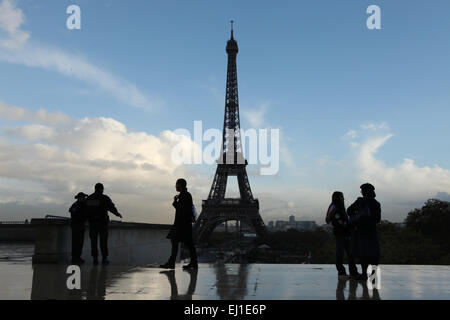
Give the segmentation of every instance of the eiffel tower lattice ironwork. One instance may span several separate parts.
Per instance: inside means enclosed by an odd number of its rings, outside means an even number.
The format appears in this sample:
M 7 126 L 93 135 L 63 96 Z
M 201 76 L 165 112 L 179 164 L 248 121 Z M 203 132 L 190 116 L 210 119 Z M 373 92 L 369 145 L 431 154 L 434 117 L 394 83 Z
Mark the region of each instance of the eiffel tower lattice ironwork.
M 226 92 L 223 137 L 220 157 L 217 161 L 218 165 L 208 198 L 202 202 L 202 211 L 194 227 L 194 234 L 198 243 L 206 243 L 212 232 L 218 225 L 231 220 L 237 220 L 241 225 L 245 224 L 253 228 L 256 234 L 261 237 L 267 236 L 267 231 L 263 221 L 259 213 L 259 200 L 254 198 L 251 189 L 246 170 L 247 161 L 243 155 L 240 126 L 238 91 L 237 76 L 236 58 L 238 51 L 238 46 L 236 41 L 233 36 L 233 20 L 231 23 L 231 37 L 227 43 L 226 50 L 228 58 Z M 228 176 L 237 176 L 240 198 L 225 198 Z

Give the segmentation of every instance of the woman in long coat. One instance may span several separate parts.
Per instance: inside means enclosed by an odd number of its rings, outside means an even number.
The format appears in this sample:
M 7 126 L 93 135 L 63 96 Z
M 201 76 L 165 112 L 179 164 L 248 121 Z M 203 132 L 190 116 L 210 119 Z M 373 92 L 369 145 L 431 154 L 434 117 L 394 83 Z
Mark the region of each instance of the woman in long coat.
M 360 278 L 362 280 L 367 280 L 367 269 L 369 264 L 374 265 L 378 265 L 381 256 L 379 239 L 378 235 L 377 226 L 381 219 L 381 207 L 379 202 L 375 199 L 376 195 L 374 186 L 368 183 L 367 183 L 360 186 L 363 197 L 359 197 L 347 210 L 349 217 L 349 225 L 352 229 L 351 240 L 352 255 L 360 260 L 362 271 Z
M 193 202 L 191 194 L 187 190 L 187 182 L 183 179 L 178 179 L 176 183 L 176 190 L 180 193 L 174 197 L 173 206 L 176 209 L 174 222 L 166 238 L 171 239 L 172 247 L 171 255 L 167 263 L 160 266 L 163 268 L 174 269 L 176 257 L 178 252 L 179 243 L 182 242 L 186 244 L 190 253 L 190 263 L 182 267 L 185 269 L 196 269 L 198 268 L 196 251 L 194 246 L 192 234 L 192 223 L 196 221 L 193 212 Z

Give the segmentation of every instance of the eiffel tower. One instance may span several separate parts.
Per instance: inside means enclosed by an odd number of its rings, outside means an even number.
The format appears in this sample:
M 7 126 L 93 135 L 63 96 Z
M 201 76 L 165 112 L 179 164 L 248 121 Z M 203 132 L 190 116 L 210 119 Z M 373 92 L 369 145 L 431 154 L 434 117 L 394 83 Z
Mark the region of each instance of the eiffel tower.
M 231 21 L 231 37 L 227 43 L 226 50 L 228 57 L 225 109 L 222 146 L 221 149 L 221 155 L 217 161 L 218 165 L 208 198 L 202 201 L 202 211 L 194 227 L 194 235 L 198 243 L 205 243 L 209 238 L 213 230 L 219 225 L 230 220 L 234 220 L 241 224 L 246 224 L 252 227 L 258 236 L 265 238 L 267 231 L 259 212 L 259 200 L 254 198 L 251 189 L 246 170 L 247 160 L 244 159 L 242 147 L 240 125 L 238 91 L 237 78 L 236 58 L 238 51 L 238 46 L 236 41 L 233 36 L 233 21 Z M 228 176 L 236 176 L 239 188 L 240 198 L 225 198 L 225 194 Z

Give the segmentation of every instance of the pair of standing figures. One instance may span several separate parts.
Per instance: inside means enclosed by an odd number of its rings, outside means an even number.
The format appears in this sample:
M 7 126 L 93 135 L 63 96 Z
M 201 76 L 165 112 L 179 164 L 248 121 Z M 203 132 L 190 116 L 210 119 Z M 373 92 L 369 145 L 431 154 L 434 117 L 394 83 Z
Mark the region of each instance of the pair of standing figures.
M 97 183 L 95 186 L 95 192 L 89 196 L 81 192 L 75 196 L 76 202 L 72 204 L 69 210 L 71 214 L 72 244 L 72 264 L 81 264 L 85 262 L 81 257 L 83 247 L 85 227 L 86 220 L 89 222 L 89 234 L 91 242 L 91 254 L 93 258 L 93 263 L 97 266 L 99 253 L 98 246 L 98 240 L 100 240 L 100 249 L 102 256 L 102 264 L 109 264 L 108 255 L 108 228 L 109 220 L 108 211 L 121 218 L 123 217 L 118 211 L 112 201 L 108 196 L 103 194 L 104 188 L 103 184 Z
M 332 202 L 328 209 L 325 222 L 333 224 L 333 231 L 336 241 L 336 266 L 339 277 L 348 277 L 343 263 L 344 251 L 347 255 L 349 264 L 349 273 L 351 277 L 360 280 L 367 280 L 367 269 L 369 265 L 378 265 L 381 256 L 377 225 L 381 219 L 381 208 L 380 203 L 376 200 L 375 187 L 368 182 L 360 186 L 362 195 L 347 210 L 345 209 L 343 192 L 335 191 L 332 196 Z M 359 274 L 354 260 L 358 258 L 361 265 L 362 273 Z

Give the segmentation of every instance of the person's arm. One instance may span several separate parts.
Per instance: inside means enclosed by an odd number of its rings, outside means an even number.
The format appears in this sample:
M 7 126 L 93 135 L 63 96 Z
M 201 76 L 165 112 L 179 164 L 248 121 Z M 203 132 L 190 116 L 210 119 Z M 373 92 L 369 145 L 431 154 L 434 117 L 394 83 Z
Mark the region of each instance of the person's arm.
M 106 197 L 107 209 L 109 211 L 115 215 L 121 218 L 122 218 L 122 216 L 118 211 L 111 199 L 108 197 Z
M 177 209 L 179 204 L 179 195 L 175 195 L 174 198 L 173 202 L 172 204 L 175 209 Z

